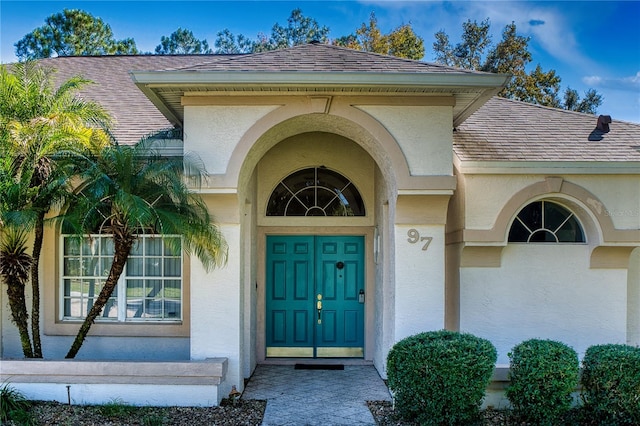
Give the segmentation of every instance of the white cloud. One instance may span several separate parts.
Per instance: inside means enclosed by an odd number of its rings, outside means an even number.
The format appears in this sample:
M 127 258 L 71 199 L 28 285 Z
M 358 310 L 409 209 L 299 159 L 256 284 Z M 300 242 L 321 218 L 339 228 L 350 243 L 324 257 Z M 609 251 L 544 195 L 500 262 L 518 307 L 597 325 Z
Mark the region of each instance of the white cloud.
M 589 86 L 606 88 L 618 90 L 627 90 L 636 91 L 640 90 L 640 70 L 635 75 L 619 78 L 607 78 L 599 76 L 589 76 L 583 77 L 582 81 Z

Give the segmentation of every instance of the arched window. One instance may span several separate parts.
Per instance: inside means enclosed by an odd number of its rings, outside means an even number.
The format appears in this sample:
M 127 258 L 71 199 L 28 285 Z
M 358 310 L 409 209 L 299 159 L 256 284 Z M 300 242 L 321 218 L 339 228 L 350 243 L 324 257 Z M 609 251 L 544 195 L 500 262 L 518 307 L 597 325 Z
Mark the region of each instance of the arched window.
M 270 196 L 266 211 L 266 216 L 365 216 L 364 202 L 358 190 L 347 178 L 336 172 L 323 167 L 314 167 L 295 172 L 285 178 L 279 183 Z
M 564 207 L 556 203 L 548 201 L 538 201 L 530 204 L 523 208 L 518 214 L 511 227 L 508 238 L 508 242 L 545 243 L 581 243 L 585 242 L 584 232 L 580 223 L 575 215 Z

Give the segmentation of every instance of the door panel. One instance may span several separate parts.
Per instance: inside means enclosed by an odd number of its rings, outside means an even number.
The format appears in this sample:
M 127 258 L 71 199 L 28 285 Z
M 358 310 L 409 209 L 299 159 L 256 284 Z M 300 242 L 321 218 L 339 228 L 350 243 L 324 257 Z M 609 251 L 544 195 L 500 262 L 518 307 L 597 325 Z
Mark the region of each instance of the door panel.
M 360 290 L 364 290 L 364 238 L 351 236 L 316 236 L 317 262 L 322 266 L 316 276 L 316 293 L 322 294 L 323 306 L 321 323 L 316 325 L 316 347 L 319 354 L 326 353 L 331 354 L 326 356 L 363 356 L 364 338 L 364 304 L 359 302 L 358 297 Z
M 313 357 L 314 332 L 311 306 L 314 300 L 313 279 L 314 267 L 313 262 L 314 242 L 313 237 L 267 237 L 266 289 L 267 307 L 266 323 L 268 356 L 292 356 Z M 293 355 L 283 355 L 289 352 Z
M 358 236 L 267 236 L 266 282 L 266 330 L 267 356 L 324 357 L 362 357 L 364 344 L 364 304 L 359 301 L 359 293 L 364 290 L 364 237 Z

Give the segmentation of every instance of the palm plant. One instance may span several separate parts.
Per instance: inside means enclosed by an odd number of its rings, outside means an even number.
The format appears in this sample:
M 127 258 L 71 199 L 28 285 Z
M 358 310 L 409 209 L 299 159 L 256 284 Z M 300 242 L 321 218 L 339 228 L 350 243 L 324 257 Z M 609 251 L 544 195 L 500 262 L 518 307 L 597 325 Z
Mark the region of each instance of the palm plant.
M 194 253 L 207 269 L 225 264 L 227 255 L 227 245 L 201 197 L 190 189 L 189 184 L 199 185 L 204 174 L 204 167 L 189 158 L 169 158 L 161 156 L 154 147 L 154 138 L 145 138 L 134 146 L 113 145 L 106 147 L 81 176 L 82 184 L 78 187 L 77 196 L 66 208 L 66 213 L 62 218 L 64 227 L 79 236 L 97 232 L 111 235 L 114 243 L 113 260 L 106 280 L 79 330 L 65 358 L 74 358 L 82 345 L 91 326 L 109 300 L 123 271 L 134 244 L 139 235 L 149 233 L 164 235 L 181 235 L 183 239 L 167 239 L 168 244 L 175 241 L 188 253 Z
M 30 265 L 32 297 L 31 318 L 31 329 L 33 340 L 33 357 L 42 357 L 39 327 L 40 296 L 39 291 L 39 260 L 43 242 L 45 216 L 56 204 L 60 204 L 70 190 L 70 179 L 74 172 L 67 158 L 92 150 L 109 142 L 103 129 L 109 124 L 109 118 L 104 109 L 97 104 L 80 99 L 77 94 L 89 81 L 79 77 L 73 77 L 55 88 L 53 77 L 53 70 L 39 66 L 35 63 L 28 62 L 12 65 L 11 73 L 4 65 L 0 70 L 0 137 L 6 143 L 4 152 L 11 158 L 11 178 L 22 182 L 24 190 L 29 193 L 29 208 L 36 214 L 33 226 L 35 235 Z

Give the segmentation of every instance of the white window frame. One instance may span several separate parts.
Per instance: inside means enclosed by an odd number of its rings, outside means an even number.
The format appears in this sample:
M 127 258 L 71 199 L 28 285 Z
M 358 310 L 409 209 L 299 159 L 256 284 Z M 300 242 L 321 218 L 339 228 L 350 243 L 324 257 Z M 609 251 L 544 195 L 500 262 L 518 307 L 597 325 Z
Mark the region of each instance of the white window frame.
M 164 252 L 160 255 L 145 256 L 144 252 L 141 256 L 131 253 L 127 262 L 133 258 L 158 258 L 162 259 L 171 258 L 178 259 L 180 271 L 178 276 L 161 275 L 157 276 L 146 275 L 138 276 L 127 276 L 127 263 L 117 283 L 115 298 L 117 302 L 117 317 L 105 317 L 101 315 L 96 318 L 96 322 L 105 323 L 134 323 L 138 324 L 161 323 L 182 323 L 184 316 L 184 287 L 185 283 L 184 258 L 183 250 L 176 256 L 167 256 Z M 166 290 L 164 281 L 179 281 L 180 289 L 180 313 L 179 317 L 163 318 L 151 317 L 147 318 L 141 317 L 133 318 L 127 316 L 127 280 L 137 279 L 144 280 L 151 279 L 163 280 L 162 291 Z M 65 239 L 72 236 L 68 234 L 62 234 L 60 240 L 60 249 L 59 272 L 60 280 L 59 305 L 59 320 L 63 322 L 76 322 L 84 320 L 84 317 L 76 316 L 65 316 L 65 279 L 79 277 L 72 275 L 65 275 L 65 258 L 71 257 L 65 253 Z M 134 244 L 142 244 L 144 249 L 144 242 L 151 238 L 164 240 L 170 238 L 182 238 L 179 235 L 140 234 Z M 92 234 L 88 238 L 112 238 L 106 234 Z M 79 257 L 90 257 L 81 253 Z M 85 303 L 85 299 L 81 299 L 81 303 Z M 106 275 L 99 278 L 107 279 Z M 98 276 L 86 276 L 89 278 Z M 163 295 L 163 303 L 165 298 Z

